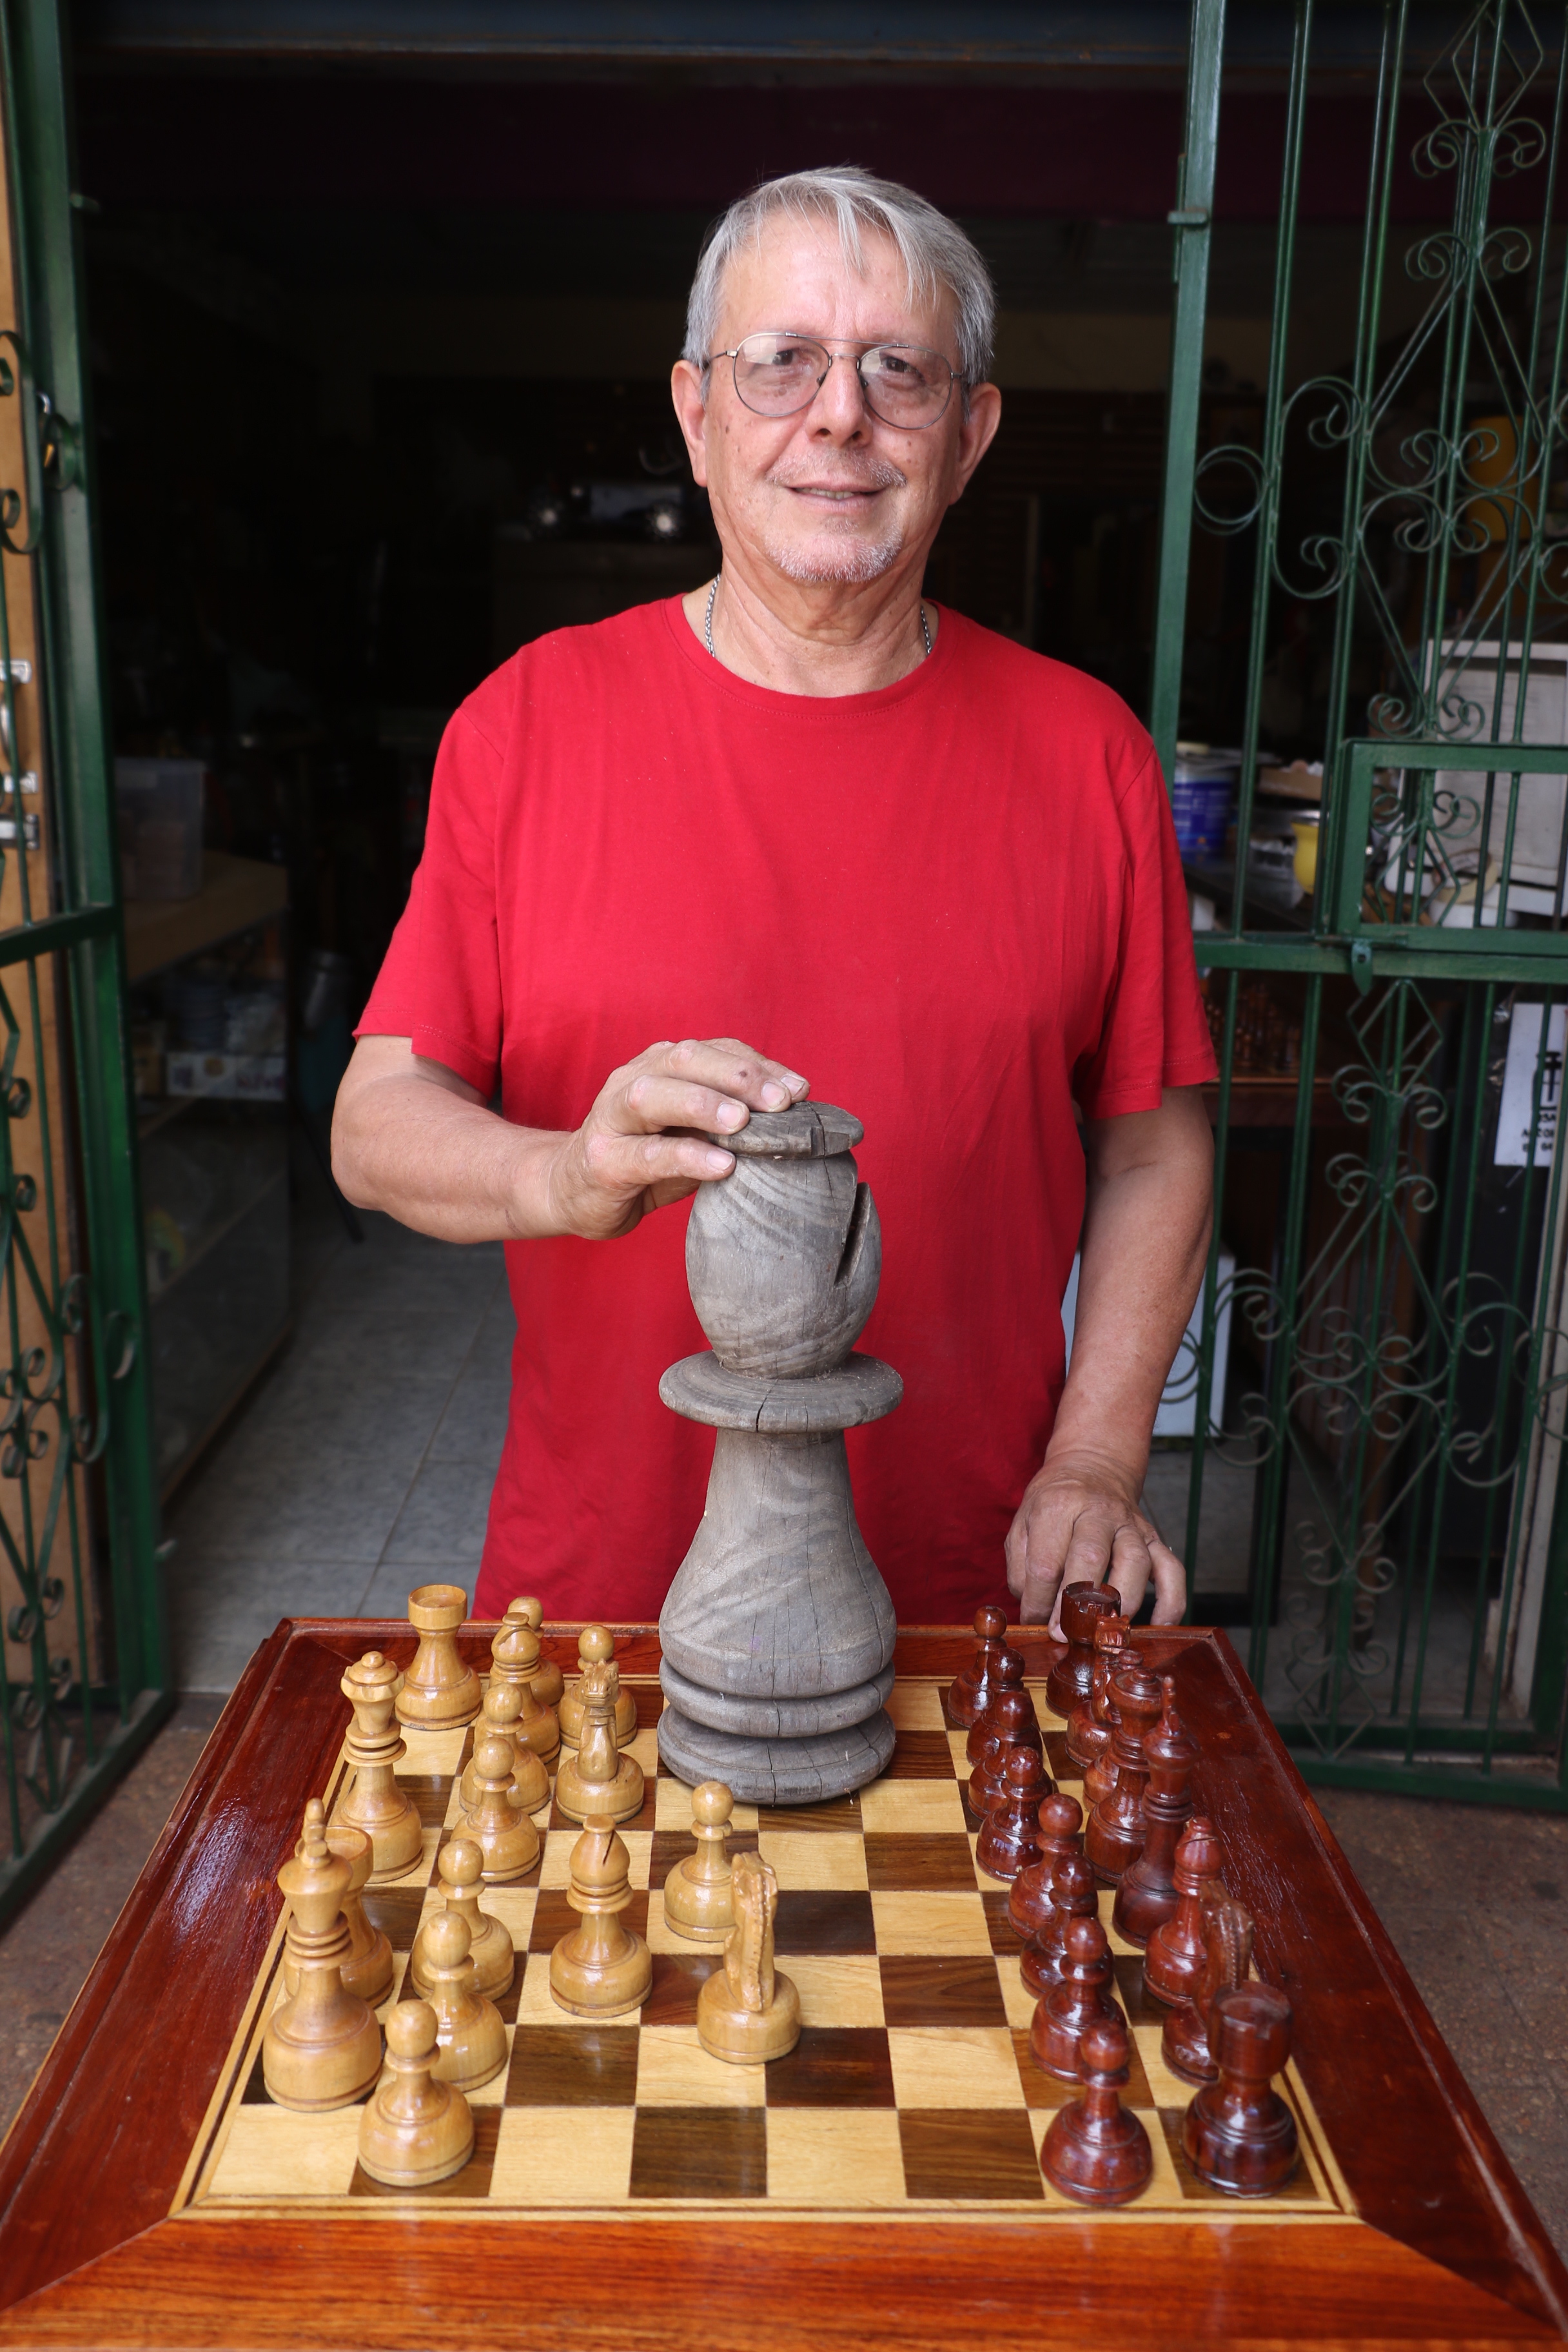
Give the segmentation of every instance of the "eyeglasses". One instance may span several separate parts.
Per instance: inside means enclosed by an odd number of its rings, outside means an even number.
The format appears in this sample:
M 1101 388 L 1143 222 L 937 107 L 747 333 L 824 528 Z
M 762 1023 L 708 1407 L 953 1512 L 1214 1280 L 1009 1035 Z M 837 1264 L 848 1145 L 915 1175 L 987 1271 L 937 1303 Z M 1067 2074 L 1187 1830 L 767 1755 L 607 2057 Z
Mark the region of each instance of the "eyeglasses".
M 709 367 L 726 356 L 731 360 L 735 390 L 743 405 L 764 416 L 782 417 L 805 409 L 814 401 L 837 359 L 846 359 L 855 367 L 868 411 L 879 420 L 901 429 L 925 429 L 939 421 L 950 403 L 956 372 L 940 352 L 922 347 L 889 343 L 875 345 L 856 354 L 830 352 L 821 341 L 781 331 L 760 331 L 745 337 L 738 347 L 709 355 Z

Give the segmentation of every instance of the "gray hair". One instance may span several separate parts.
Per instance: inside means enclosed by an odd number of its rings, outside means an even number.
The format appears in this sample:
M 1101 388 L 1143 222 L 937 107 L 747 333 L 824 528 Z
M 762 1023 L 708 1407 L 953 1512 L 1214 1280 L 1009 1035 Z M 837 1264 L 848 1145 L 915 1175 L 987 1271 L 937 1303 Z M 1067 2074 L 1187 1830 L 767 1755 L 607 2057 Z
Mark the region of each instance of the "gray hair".
M 864 274 L 863 230 L 880 234 L 894 243 L 903 264 L 909 298 L 924 300 L 944 288 L 954 299 L 960 375 L 964 392 L 986 378 L 992 362 L 996 300 L 989 271 L 980 252 L 959 226 L 925 199 L 855 164 L 794 173 L 762 184 L 733 203 L 709 232 L 690 289 L 684 359 L 705 370 L 718 333 L 724 273 L 731 258 L 744 245 L 759 247 L 764 225 L 776 215 L 835 221 L 846 265 Z

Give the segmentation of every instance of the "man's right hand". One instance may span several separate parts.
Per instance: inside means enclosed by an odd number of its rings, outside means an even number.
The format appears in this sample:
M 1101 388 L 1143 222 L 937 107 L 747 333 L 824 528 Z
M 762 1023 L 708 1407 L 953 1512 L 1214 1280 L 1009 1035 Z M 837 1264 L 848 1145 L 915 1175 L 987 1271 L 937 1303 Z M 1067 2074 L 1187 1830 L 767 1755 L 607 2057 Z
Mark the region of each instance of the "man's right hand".
M 777 1111 L 807 1097 L 807 1080 L 734 1038 L 658 1043 L 611 1074 L 579 1130 L 560 1139 L 547 1174 L 550 1229 L 596 1239 L 626 1235 L 648 1212 L 691 1194 L 700 1184 L 729 1175 L 735 1156 L 706 1140 L 709 1134 L 738 1132 L 752 1111 Z

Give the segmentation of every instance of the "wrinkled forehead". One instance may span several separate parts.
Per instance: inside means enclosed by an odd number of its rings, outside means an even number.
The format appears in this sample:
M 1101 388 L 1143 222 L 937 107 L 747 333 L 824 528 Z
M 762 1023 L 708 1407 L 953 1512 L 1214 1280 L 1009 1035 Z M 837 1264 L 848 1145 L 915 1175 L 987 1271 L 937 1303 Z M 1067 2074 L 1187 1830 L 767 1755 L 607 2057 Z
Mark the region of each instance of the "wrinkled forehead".
M 910 341 L 942 351 L 956 364 L 956 302 L 950 289 L 938 282 L 918 283 L 892 237 L 861 226 L 854 246 L 842 239 L 835 219 L 778 213 L 762 222 L 754 237 L 739 246 L 725 266 L 720 291 L 720 346 L 731 347 L 748 333 L 768 327 L 847 340 Z

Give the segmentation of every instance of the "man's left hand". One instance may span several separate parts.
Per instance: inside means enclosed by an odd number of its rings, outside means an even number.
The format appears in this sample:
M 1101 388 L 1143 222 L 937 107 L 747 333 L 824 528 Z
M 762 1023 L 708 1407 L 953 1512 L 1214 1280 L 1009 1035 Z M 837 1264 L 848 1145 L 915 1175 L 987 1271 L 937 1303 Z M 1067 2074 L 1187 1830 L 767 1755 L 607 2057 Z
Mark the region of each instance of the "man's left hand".
M 1008 1589 L 1020 1601 L 1020 1622 L 1047 1624 L 1057 1633 L 1060 1594 L 1068 1583 L 1104 1584 L 1118 1592 L 1124 1615 L 1135 1615 L 1152 1577 L 1156 1598 L 1152 1621 L 1156 1624 L 1179 1624 L 1186 1608 L 1184 1567 L 1142 1509 L 1140 1486 L 1117 1465 L 1081 1457 L 1047 1461 L 1026 1487 L 1005 1543 Z

